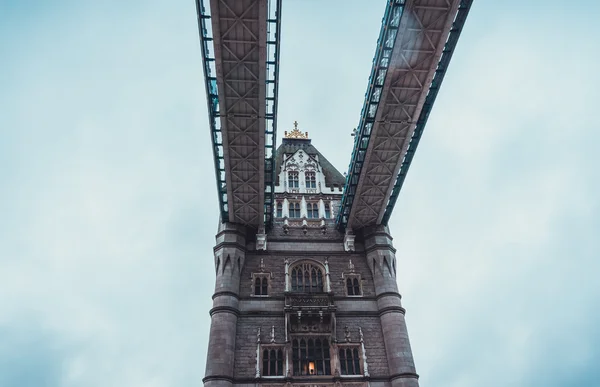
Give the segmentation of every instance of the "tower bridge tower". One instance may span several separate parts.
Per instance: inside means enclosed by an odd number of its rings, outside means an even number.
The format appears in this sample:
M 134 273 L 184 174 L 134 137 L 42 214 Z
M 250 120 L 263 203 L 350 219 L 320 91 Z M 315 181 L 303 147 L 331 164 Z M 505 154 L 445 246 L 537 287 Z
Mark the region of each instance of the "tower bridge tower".
M 272 227 L 266 232 L 227 222 L 221 224 L 217 234 L 214 258 L 216 274 L 207 362 L 204 383 L 205 387 L 260 386 L 282 387 L 287 386 L 418 387 L 418 381 L 396 282 L 397 262 L 391 236 L 385 226 L 365 228 L 355 236 L 345 235 L 337 229 L 335 219 L 341 202 L 345 179 L 312 144 L 307 133 L 302 133 L 294 122 L 294 129 L 286 133 L 275 155 L 275 189 Z

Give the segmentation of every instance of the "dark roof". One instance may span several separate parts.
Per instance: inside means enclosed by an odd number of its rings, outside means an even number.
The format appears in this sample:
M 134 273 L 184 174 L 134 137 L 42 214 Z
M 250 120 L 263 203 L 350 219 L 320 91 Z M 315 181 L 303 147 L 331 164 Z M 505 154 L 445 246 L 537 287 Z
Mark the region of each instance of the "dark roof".
M 275 157 L 276 184 L 279 185 L 279 174 L 280 172 L 284 154 L 290 155 L 301 149 L 309 155 L 314 157 L 317 156 L 326 180 L 326 186 L 332 187 L 333 183 L 343 187 L 345 183 L 345 177 L 319 152 L 311 143 L 311 139 L 288 139 L 284 138 L 282 144 L 277 149 Z

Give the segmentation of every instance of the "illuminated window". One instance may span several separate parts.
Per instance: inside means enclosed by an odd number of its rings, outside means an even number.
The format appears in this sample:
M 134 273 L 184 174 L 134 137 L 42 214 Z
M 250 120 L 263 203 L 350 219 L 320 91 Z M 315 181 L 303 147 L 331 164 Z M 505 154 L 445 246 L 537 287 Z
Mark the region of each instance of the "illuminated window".
M 307 203 L 307 217 L 310 218 L 317 218 L 319 217 L 318 204 L 316 203 Z
M 294 171 L 290 171 L 289 173 L 288 171 L 288 184 L 289 188 L 298 188 L 299 186 L 299 177 L 298 172 Z
M 304 263 L 293 267 L 291 271 L 292 291 L 297 292 L 316 293 L 323 292 L 323 274 L 321 269 L 309 263 Z
M 361 375 L 360 366 L 360 361 L 358 348 L 340 348 L 339 351 L 339 356 L 341 375 Z
M 315 173 L 313 172 L 305 172 L 306 189 L 307 188 L 316 188 L 316 180 Z
M 283 368 L 284 358 L 282 349 L 264 349 L 262 359 L 262 376 L 283 376 Z
M 293 370 L 294 376 L 309 375 L 331 375 L 330 353 L 328 340 L 319 338 L 301 338 L 299 339 L 294 339 L 292 343 L 292 352 Z

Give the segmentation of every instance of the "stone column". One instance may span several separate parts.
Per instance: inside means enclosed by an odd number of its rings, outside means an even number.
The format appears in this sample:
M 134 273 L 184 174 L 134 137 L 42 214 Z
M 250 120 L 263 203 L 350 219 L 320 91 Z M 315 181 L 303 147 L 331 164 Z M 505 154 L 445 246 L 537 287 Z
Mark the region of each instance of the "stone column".
M 206 369 L 203 381 L 205 387 L 231 387 L 233 384 L 237 320 L 239 313 L 239 291 L 241 270 L 244 264 L 245 256 L 246 231 L 244 227 L 230 223 L 222 223 L 216 236 L 216 245 L 214 249 L 216 276 L 215 291 L 213 297 L 213 307 L 210 312 L 211 322 Z
M 392 387 L 418 387 L 418 380 L 408 336 L 405 320 L 405 311 L 401 304 L 401 297 L 398 291 L 396 280 L 396 264 L 395 249 L 392 244 L 392 239 L 386 226 L 378 226 L 364 231 L 366 256 L 368 264 L 372 272 L 377 299 L 379 313 L 388 363 Z

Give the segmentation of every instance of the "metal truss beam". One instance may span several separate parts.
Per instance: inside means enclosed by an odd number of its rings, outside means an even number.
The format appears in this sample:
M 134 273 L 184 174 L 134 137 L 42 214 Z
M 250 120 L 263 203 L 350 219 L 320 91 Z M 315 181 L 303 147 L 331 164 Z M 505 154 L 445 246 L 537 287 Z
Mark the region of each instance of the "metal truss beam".
M 458 37 L 454 32 L 456 28 L 461 29 L 472 1 L 450 0 L 388 0 L 384 16 L 365 100 L 356 134 L 354 146 L 337 223 L 341 229 L 348 227 L 354 229 L 387 222 L 403 180 L 399 181 L 401 172 L 405 175 L 424 125 L 423 114 L 428 116 L 453 49 L 447 42 L 455 44 Z M 419 132 L 415 143 L 415 132 L 418 128 Z
M 472 0 L 462 0 L 459 7 L 439 62 L 436 69 L 435 75 L 430 86 L 425 102 L 418 119 L 417 123 L 401 165 L 400 172 L 397 177 L 382 218 L 382 224 L 387 225 L 399 194 L 406 177 L 432 108 L 444 78 L 456 46 L 472 4 Z
M 196 0 L 204 74 L 220 210 L 221 220 L 243 224 L 256 228 L 271 225 L 274 185 L 274 149 L 276 138 L 276 128 L 281 20 L 280 16 L 281 0 L 211 0 L 209 10 L 202 0 Z

